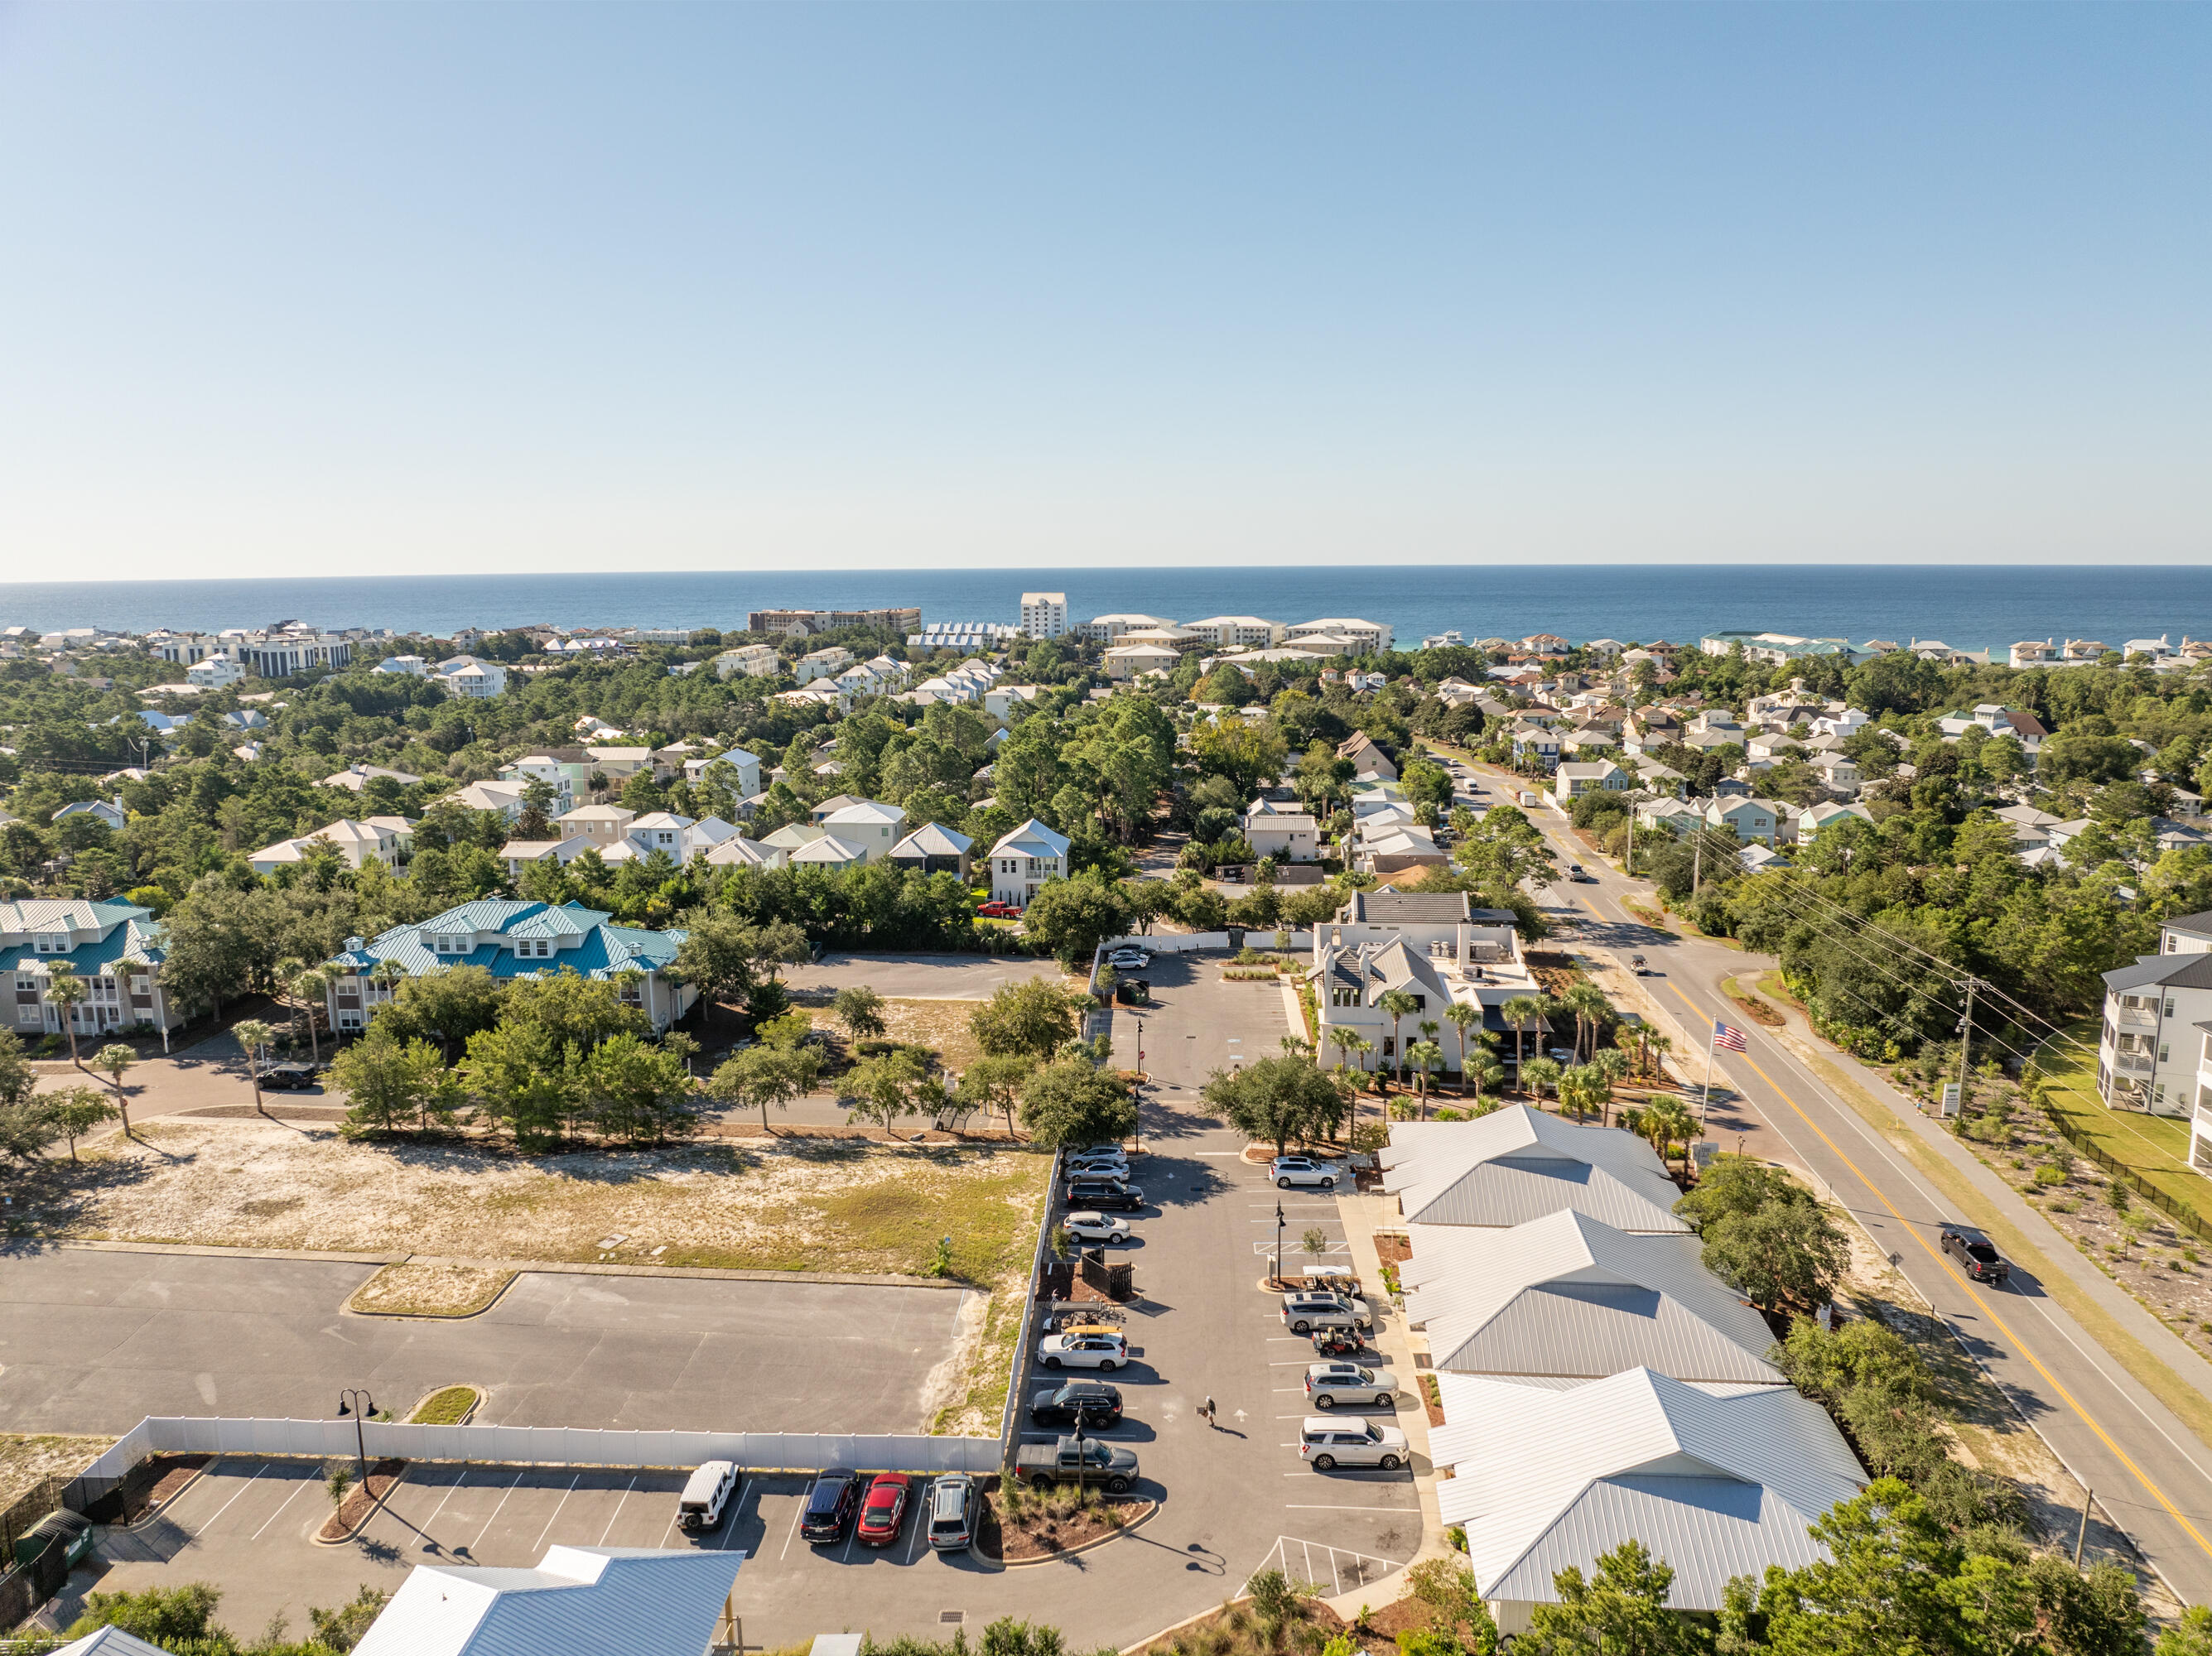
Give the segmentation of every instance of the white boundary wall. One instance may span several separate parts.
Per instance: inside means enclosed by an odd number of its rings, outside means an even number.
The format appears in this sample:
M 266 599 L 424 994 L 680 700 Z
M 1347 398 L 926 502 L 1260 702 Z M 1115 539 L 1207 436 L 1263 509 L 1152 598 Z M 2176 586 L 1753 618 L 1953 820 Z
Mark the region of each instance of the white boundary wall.
M 746 1469 L 817 1471 L 834 1465 L 872 1471 L 987 1473 L 998 1470 L 1002 1454 L 1000 1438 L 909 1435 L 848 1435 L 691 1431 L 651 1431 L 477 1424 L 429 1425 L 361 1422 L 359 1439 L 371 1458 L 396 1457 L 415 1461 L 635 1467 L 692 1465 L 713 1459 L 730 1459 Z M 119 1478 L 142 1459 L 158 1452 L 352 1458 L 356 1453 L 356 1424 L 350 1419 L 304 1420 L 244 1417 L 145 1417 L 86 1469 L 82 1477 Z
M 1228 948 L 1230 940 L 1226 931 L 1199 933 L 1132 934 L 1102 943 L 1096 955 L 1100 961 L 1121 947 L 1137 947 L 1152 954 L 1191 952 Z M 1274 949 L 1273 939 L 1279 928 L 1256 927 L 1246 929 L 1246 945 L 1264 951 Z M 1310 929 L 1291 931 L 1289 949 L 1309 950 L 1313 945 L 1313 933 Z

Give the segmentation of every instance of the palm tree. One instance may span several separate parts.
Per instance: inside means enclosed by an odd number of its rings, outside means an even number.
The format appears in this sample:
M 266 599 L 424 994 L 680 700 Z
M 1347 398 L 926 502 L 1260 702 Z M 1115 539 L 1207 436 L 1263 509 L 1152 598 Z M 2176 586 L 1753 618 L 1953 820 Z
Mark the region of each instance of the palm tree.
M 1366 1074 L 1365 1057 L 1374 1050 L 1374 1042 L 1364 1037 L 1353 1035 L 1344 1045 L 1357 1061 L 1356 1066 L 1364 1078 Z
M 46 996 L 49 1003 L 62 1008 L 62 1019 L 68 1038 L 73 1065 L 83 1068 L 78 1054 L 75 1016 L 76 1009 L 86 1000 L 89 989 L 71 962 L 58 961 L 51 963 Z
M 1650 1101 L 1641 1113 L 1640 1128 L 1664 1162 L 1669 1145 L 1676 1141 L 1684 1144 L 1686 1166 L 1688 1143 L 1697 1132 L 1697 1123 L 1680 1101 L 1668 1096 Z
M 109 1076 L 126 1137 L 130 1132 L 126 1099 L 122 1088 L 122 1076 L 138 1059 L 134 1047 L 120 1043 L 112 1043 L 102 1047 L 94 1056 L 94 1065 Z
M 1392 1046 L 1397 1059 L 1398 1082 L 1402 1088 L 1405 1074 L 1405 1055 L 1403 1044 L 1399 1038 L 1401 1018 L 1419 1010 L 1419 1004 L 1410 992 L 1397 987 L 1385 991 L 1377 999 L 1376 1004 L 1391 1016 L 1393 1030 Z
M 274 1040 L 275 1032 L 266 1022 L 258 1020 L 244 1020 L 234 1025 L 231 1033 L 245 1049 L 254 1091 L 256 1109 L 263 1108 L 259 1077 L 260 1052 Z
M 1480 1022 L 1481 1009 L 1472 1003 L 1455 1001 L 1443 1013 L 1444 1017 L 1455 1028 L 1458 1047 L 1459 1065 L 1463 1090 L 1467 1072 L 1467 1048 L 1468 1025 Z
M 1578 1030 L 1577 1052 L 1584 1050 L 1579 1036 L 1583 1027 L 1587 1026 L 1589 1051 L 1595 1052 L 1597 1031 L 1612 1009 L 1602 992 L 1594 984 L 1585 981 L 1573 985 L 1564 999 L 1575 1014 Z
M 1338 1070 L 1340 1074 L 1344 1067 L 1347 1054 L 1365 1044 L 1361 1037 L 1347 1028 L 1338 1026 L 1330 1028 L 1328 1037 L 1329 1042 L 1338 1049 Z
M 1613 1086 L 1625 1078 L 1631 1067 L 1630 1055 L 1616 1048 L 1608 1048 L 1596 1053 L 1589 1067 L 1595 1077 L 1595 1097 L 1600 1107 L 1601 1125 L 1608 1121 Z
M 1671 1037 L 1645 1024 L 1641 1040 L 1644 1053 L 1644 1072 L 1655 1077 L 1664 1077 L 1663 1059 L 1673 1046 Z
M 1516 1039 L 1516 1063 L 1518 1066 L 1525 1059 L 1525 1030 L 1527 1026 L 1540 1020 L 1543 1015 L 1543 1002 L 1535 996 L 1522 995 L 1507 999 L 1501 1008 L 1501 1015 L 1514 1028 Z
M 1519 1066 L 1522 1085 L 1540 1105 L 1543 1098 L 1543 1089 L 1547 1086 L 1556 1086 L 1562 1077 L 1561 1065 L 1547 1056 L 1527 1059 Z
M 1489 1054 L 1486 1052 L 1468 1076 L 1474 1083 L 1472 1110 L 1476 1115 L 1485 1113 L 1483 1087 L 1502 1087 L 1505 1074 L 1503 1066 L 1489 1062 Z
M 284 985 L 288 994 L 295 998 L 302 1012 L 311 1040 L 311 1057 L 319 1065 L 319 1046 L 316 1023 L 316 1007 L 323 1002 L 329 983 L 328 975 L 319 968 L 305 968 L 294 974 Z
M 1406 1055 L 1416 1064 L 1422 1119 L 1426 1118 L 1427 1085 L 1431 1071 L 1442 1065 L 1444 1054 L 1440 1046 L 1432 1040 L 1425 1040 L 1410 1045 Z

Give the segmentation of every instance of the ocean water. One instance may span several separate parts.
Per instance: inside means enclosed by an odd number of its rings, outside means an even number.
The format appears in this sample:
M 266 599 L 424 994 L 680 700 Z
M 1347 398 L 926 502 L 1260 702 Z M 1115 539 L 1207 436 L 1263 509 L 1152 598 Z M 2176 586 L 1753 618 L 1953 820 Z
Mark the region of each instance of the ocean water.
M 1356 616 L 1390 625 L 1401 643 L 1451 628 L 1470 639 L 1551 632 L 1577 641 L 1595 638 L 1687 642 L 1719 629 L 1771 630 L 1826 637 L 1941 640 L 1958 649 L 2002 648 L 2019 639 L 2092 637 L 2117 647 L 2130 638 L 2212 634 L 2212 566 L 1385 566 L 798 572 L 367 577 L 96 583 L 0 582 L 0 625 L 213 631 L 295 618 L 325 627 L 365 626 L 446 636 L 462 626 L 493 628 L 534 623 L 740 628 L 750 609 L 921 606 L 925 621 L 1015 622 L 1024 590 L 1065 591 L 1073 618 L 1136 610 L 1181 622 L 1218 614 L 1255 614 L 1291 624 L 1324 616 Z

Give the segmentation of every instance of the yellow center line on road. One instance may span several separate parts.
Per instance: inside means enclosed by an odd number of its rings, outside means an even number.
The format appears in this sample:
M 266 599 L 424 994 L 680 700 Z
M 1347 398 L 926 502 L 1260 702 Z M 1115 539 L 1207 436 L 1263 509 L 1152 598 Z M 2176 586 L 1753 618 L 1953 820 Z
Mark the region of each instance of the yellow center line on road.
M 2155 1483 L 2150 1479 L 2100 1424 L 2045 1365 L 1974 1288 L 1901 1212 L 1827 1134 L 1747 1053 L 1739 1055 L 1903 1226 L 1939 1268 L 1954 1280 L 2020 1354 L 2147 1491 L 2183 1527 L 2207 1556 L 2212 1556 L 2212 1545 Z M 1700 1010 L 1671 980 L 1667 986 L 1693 1016 L 1711 1026 L 1715 1019 Z

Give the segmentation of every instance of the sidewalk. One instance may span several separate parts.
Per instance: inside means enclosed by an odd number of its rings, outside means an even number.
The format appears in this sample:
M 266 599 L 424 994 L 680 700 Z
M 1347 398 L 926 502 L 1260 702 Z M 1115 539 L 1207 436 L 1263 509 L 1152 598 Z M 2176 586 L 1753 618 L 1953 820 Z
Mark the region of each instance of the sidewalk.
M 1455 1555 L 1447 1544 L 1437 1498 L 1436 1469 L 1431 1456 L 1426 1409 L 1420 1397 L 1413 1340 L 1404 1315 L 1382 1292 L 1381 1263 L 1372 1239 L 1375 1229 L 1400 1228 L 1395 1198 L 1370 1193 L 1340 1195 L 1337 1199 L 1354 1270 L 1363 1283 L 1371 1285 L 1368 1298 L 1376 1309 L 1375 1346 L 1413 1399 L 1410 1411 L 1401 1408 L 1395 1422 L 1407 1435 L 1423 1520 L 1422 1544 L 1406 1568 L 1342 1595 L 1321 1600 L 1349 1623 L 1363 1607 L 1392 1603 L 1405 1594 L 1407 1569 L 1427 1558 Z

